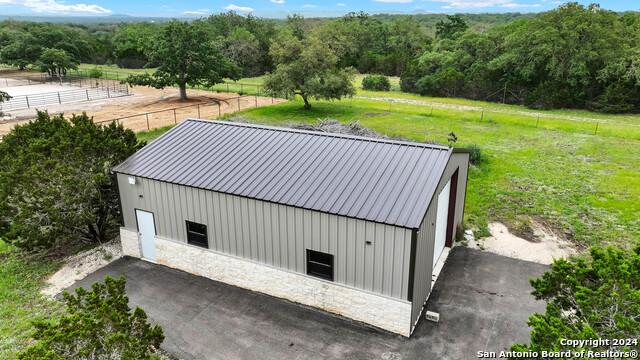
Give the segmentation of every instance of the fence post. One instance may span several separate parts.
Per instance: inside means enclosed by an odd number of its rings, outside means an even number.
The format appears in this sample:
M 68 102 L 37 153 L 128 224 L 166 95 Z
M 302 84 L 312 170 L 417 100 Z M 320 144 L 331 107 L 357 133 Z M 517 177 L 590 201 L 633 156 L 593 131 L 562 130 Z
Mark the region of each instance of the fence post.
M 174 123 L 177 124 L 177 121 L 176 110 L 174 107 L 173 111 L 174 115 Z
M 536 127 L 537 129 L 539 122 L 540 116 L 537 117 Z
M 221 116 L 221 103 L 220 102 L 218 103 L 219 109 L 219 116 Z
M 226 83 L 227 90 L 227 94 L 229 91 L 229 85 L 230 84 Z
M 198 118 L 201 118 L 200 111 L 200 104 L 197 105 L 198 113 Z
M 120 123 L 120 119 L 116 119 L 117 124 L 119 127 Z
M 506 99 L 507 83 L 505 83 L 503 95 L 503 102 L 501 103 L 505 104 Z
M 599 122 L 597 122 L 594 134 L 598 134 L 597 133 Z
M 434 107 L 432 104 L 431 110 L 430 117 L 432 116 Z
M 241 110 L 240 103 L 240 97 L 237 97 L 238 105 L 239 112 Z
M 59 103 L 60 104 L 61 104 L 61 100 L 60 93 L 59 91 L 57 94 L 58 95 Z
M 25 96 L 25 97 L 27 105 L 27 108 L 30 108 L 28 97 L 28 95 Z
M 86 89 L 86 94 L 87 100 L 89 100 L 89 96 L 88 89 Z
M 150 114 L 146 113 L 145 116 L 146 114 L 146 118 L 147 126 L 148 130 L 150 130 L 149 119 L 148 115 Z
M 241 84 L 241 93 L 245 92 L 243 90 L 243 88 L 244 84 Z
M 483 121 L 484 109 L 483 109 L 481 114 L 481 118 L 480 121 L 482 122 Z
M 106 88 L 107 92 L 107 97 L 110 98 L 109 88 L 108 87 Z
M 257 95 L 255 95 L 255 106 L 257 109 L 258 106 Z

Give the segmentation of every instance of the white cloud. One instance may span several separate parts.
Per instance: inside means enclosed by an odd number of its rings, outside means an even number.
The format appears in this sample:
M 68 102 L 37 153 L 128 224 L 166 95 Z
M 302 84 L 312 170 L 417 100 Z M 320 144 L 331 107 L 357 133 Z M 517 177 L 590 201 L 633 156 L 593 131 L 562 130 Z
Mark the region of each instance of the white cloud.
M 4 6 L 11 7 L 25 7 L 35 12 L 63 14 L 75 13 L 96 14 L 100 14 L 111 13 L 111 10 L 95 5 L 80 4 L 70 5 L 66 5 L 59 3 L 54 0 L 0 0 L 0 7 Z
M 500 7 L 509 8 L 519 8 L 534 7 L 538 7 L 541 5 L 539 4 L 530 4 L 532 5 L 526 4 L 508 3 L 506 4 L 500 5 Z
M 197 9 L 199 10 L 189 11 L 185 11 L 181 14 L 189 15 L 187 14 L 192 14 L 196 15 L 201 14 L 205 14 L 211 11 L 209 10 L 211 9 Z
M 337 6 L 346 6 L 346 4 L 342 3 L 337 3 Z
M 239 6 L 232 4 L 230 4 L 229 6 L 223 7 L 224 9 L 236 11 L 250 12 L 254 11 L 254 9 L 249 7 L 245 7 Z
M 285 2 L 285 0 L 270 0 L 270 2 L 278 4 L 284 4 Z
M 301 7 L 303 8 L 315 8 L 318 6 L 316 5 L 310 4 L 306 4 Z
M 392 3 L 408 3 L 414 1 L 412 0 L 372 0 L 377 2 Z

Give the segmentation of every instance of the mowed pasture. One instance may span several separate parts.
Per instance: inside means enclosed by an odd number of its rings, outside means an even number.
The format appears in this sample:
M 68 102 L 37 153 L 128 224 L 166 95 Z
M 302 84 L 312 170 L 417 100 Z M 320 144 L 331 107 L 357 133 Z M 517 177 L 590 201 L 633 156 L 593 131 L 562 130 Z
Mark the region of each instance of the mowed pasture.
M 391 136 L 400 135 L 417 141 L 434 140 L 446 144 L 449 132 L 454 132 L 458 139 L 454 146 L 479 145 L 486 160 L 471 169 L 465 211 L 466 225 L 471 228 L 484 228 L 488 222 L 497 221 L 505 223 L 511 230 L 525 237 L 529 234 L 532 220 L 541 223 L 583 250 L 592 245 L 618 244 L 626 248 L 640 243 L 640 117 L 632 115 L 611 115 L 569 110 L 535 111 L 521 107 L 457 99 L 437 99 L 393 92 L 359 91 L 356 97 L 333 102 L 313 101 L 311 110 L 305 111 L 301 99 L 273 106 L 242 111 L 239 115 L 252 122 L 277 125 L 300 121 L 315 122 L 319 119 L 331 118 L 344 122 L 358 120 L 364 125 Z M 160 129 L 149 133 L 140 133 L 140 137 L 150 141 L 168 129 Z M 394 100 L 372 100 L 381 98 Z

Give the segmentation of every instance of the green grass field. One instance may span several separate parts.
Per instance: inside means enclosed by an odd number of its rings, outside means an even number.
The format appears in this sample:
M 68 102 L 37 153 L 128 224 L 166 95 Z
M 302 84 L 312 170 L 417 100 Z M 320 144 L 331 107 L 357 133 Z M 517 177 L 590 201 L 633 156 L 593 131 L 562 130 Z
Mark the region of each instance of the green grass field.
M 47 276 L 60 267 L 60 263 L 36 256 L 27 254 L 16 249 L 0 240 L 0 304 L 0 359 L 11 359 L 28 344 L 33 327 L 32 320 L 39 319 L 46 319 L 57 314 L 62 308 L 61 303 L 44 298 L 39 292 Z

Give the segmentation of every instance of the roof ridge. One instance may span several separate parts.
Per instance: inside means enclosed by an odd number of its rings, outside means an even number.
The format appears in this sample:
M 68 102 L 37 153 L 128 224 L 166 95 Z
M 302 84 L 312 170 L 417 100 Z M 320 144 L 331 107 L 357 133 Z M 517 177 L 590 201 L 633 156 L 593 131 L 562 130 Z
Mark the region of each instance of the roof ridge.
M 296 133 L 306 134 L 310 135 L 340 138 L 363 141 L 377 142 L 403 146 L 410 146 L 427 148 L 431 149 L 448 150 L 452 148 L 451 146 L 431 144 L 417 142 L 383 139 L 360 136 L 345 134 L 325 132 L 305 130 L 260 124 L 248 123 L 242 123 L 227 121 L 192 118 L 186 118 L 183 122 L 191 121 L 200 122 L 205 122 L 222 125 L 256 128 L 274 131 L 278 131 Z

